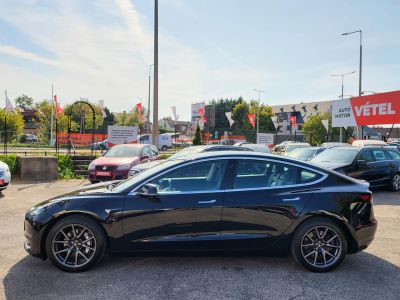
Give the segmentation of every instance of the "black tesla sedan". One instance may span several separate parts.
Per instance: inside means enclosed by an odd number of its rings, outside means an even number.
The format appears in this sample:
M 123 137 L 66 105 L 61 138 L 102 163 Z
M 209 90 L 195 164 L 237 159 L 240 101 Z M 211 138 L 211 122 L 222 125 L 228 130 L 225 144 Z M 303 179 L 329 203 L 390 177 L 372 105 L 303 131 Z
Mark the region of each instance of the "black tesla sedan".
M 25 248 L 28 253 L 44 259 L 48 257 L 59 269 L 74 272 L 83 271 L 100 261 L 107 251 L 116 253 L 127 252 L 210 250 L 216 251 L 249 250 L 258 250 L 264 253 L 277 252 L 282 253 L 290 251 L 297 262 L 312 271 L 323 272 L 331 270 L 341 264 L 347 254 L 365 249 L 373 240 L 378 225 L 373 213 L 372 198 L 368 183 L 357 181 L 349 177 L 303 162 L 273 155 L 251 152 L 226 151 L 194 154 L 167 161 L 115 185 L 103 186 L 99 184 L 43 202 L 30 209 L 26 214 L 24 227 L 26 239 Z
M 371 187 L 386 187 L 395 192 L 400 191 L 400 153 L 395 148 L 378 146 L 379 147 L 369 146 L 360 148 L 358 147 L 351 146 L 349 147 L 337 147 L 329 149 L 314 157 L 310 162 L 325 168 L 329 168 L 357 179 L 364 180 L 370 183 Z

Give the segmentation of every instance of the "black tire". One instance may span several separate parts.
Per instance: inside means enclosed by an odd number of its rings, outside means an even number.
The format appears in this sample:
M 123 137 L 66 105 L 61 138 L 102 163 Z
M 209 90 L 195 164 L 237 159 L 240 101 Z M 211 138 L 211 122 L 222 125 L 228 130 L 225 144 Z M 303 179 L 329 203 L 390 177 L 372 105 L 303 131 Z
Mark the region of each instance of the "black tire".
M 400 175 L 399 173 L 395 173 L 391 181 L 390 188 L 391 191 L 396 192 L 400 191 Z
M 328 272 L 339 266 L 343 261 L 347 253 L 347 240 L 345 235 L 340 227 L 335 222 L 325 218 L 316 218 L 301 224 L 296 230 L 293 237 L 291 248 L 292 255 L 296 262 L 311 271 L 316 272 Z
M 167 146 L 165 145 L 164 144 L 161 148 L 162 151 L 167 151 Z
M 91 184 L 95 184 L 100 182 L 97 180 L 90 180 Z
M 53 264 L 58 268 L 64 271 L 71 272 L 81 272 L 87 270 L 100 261 L 104 257 L 106 250 L 106 237 L 99 224 L 90 218 L 83 215 L 73 215 L 64 218 L 57 222 L 50 230 L 46 238 L 45 246 L 47 255 Z M 72 235 L 72 228 L 75 232 L 76 236 Z M 60 261 L 65 258 L 64 262 Z M 60 252 L 58 255 L 56 252 Z M 62 230 L 64 234 L 60 231 Z

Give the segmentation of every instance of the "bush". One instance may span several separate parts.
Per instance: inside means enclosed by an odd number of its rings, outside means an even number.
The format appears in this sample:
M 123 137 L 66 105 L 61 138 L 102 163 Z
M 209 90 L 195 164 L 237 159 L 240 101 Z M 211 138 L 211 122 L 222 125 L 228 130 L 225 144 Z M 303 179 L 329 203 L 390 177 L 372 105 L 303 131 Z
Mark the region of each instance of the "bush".
M 16 174 L 18 170 L 17 161 L 17 155 L 11 154 L 6 156 L 4 155 L 0 155 L 0 160 L 8 165 L 12 174 Z
M 58 158 L 58 178 L 61 179 L 78 179 L 83 177 L 74 173 L 71 158 L 69 155 L 59 155 Z
M 173 155 L 171 154 L 161 154 L 160 159 L 164 160 L 167 159 Z

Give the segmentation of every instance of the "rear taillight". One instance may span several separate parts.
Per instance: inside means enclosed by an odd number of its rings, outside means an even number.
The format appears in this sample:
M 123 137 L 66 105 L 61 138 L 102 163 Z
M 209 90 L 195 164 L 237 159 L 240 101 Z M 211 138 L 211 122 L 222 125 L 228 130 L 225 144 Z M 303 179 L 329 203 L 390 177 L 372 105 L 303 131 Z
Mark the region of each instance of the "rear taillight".
M 365 202 L 372 203 L 373 201 L 372 194 L 368 193 L 366 194 L 361 194 L 357 196 L 359 197 L 357 197 L 360 201 Z

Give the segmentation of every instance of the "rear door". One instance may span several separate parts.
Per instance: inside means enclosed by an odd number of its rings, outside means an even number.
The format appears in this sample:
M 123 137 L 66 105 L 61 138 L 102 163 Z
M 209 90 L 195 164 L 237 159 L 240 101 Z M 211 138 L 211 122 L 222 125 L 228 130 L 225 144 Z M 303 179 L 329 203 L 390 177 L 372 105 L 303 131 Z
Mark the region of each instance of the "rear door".
M 226 190 L 222 218 L 221 238 L 226 248 L 264 248 L 270 246 L 287 230 L 297 216 L 303 209 L 310 199 L 312 192 L 312 184 L 323 179 L 324 175 L 309 169 L 276 160 L 261 159 L 236 160 L 236 169 L 233 173 L 231 189 Z
M 387 184 L 388 180 L 390 180 L 392 175 L 392 160 L 390 156 L 383 150 L 385 149 L 372 149 L 371 151 L 374 157 L 375 161 L 375 162 L 371 163 L 372 166 L 374 170 L 373 174 L 373 180 L 370 182 L 374 185 L 382 185 Z
M 136 193 L 126 198 L 124 210 L 124 231 L 125 241 L 128 249 L 135 250 L 174 249 L 197 249 L 217 247 L 220 237 L 222 207 L 224 194 L 221 188 L 228 160 L 209 160 L 204 162 L 191 163 L 177 168 L 159 176 L 148 183 L 156 184 L 158 191 L 158 196 L 151 198 L 147 198 Z

